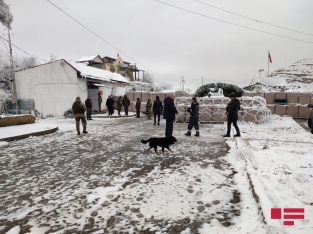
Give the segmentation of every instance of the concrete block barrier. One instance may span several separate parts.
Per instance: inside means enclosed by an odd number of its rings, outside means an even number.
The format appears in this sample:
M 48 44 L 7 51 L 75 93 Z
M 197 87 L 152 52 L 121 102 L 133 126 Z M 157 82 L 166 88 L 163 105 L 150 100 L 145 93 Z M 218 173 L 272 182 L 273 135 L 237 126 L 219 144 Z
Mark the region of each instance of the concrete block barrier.
M 282 116 L 286 115 L 287 113 L 287 106 L 285 105 L 276 105 L 275 108 L 275 114 Z
M 299 116 L 299 106 L 296 104 L 292 105 L 288 105 L 287 108 L 287 115 L 288 115 L 294 118 L 298 118 Z
M 150 93 L 148 92 L 142 92 L 141 95 L 141 99 L 142 97 L 141 101 L 143 102 L 147 102 L 150 97 Z
M 307 105 L 299 105 L 299 118 L 309 118 L 310 114 L 310 108 L 307 107 Z
M 137 98 L 139 98 L 141 102 L 142 100 L 141 92 L 134 92 L 134 96 L 133 101 L 136 102 L 137 100 Z
M 290 92 L 290 94 L 288 91 L 287 95 L 288 103 L 298 103 L 299 99 L 299 94 L 294 92 Z
M 311 94 L 309 93 L 299 93 L 299 103 L 303 105 L 308 104 L 311 102 Z
M 287 97 L 286 93 L 284 92 L 276 92 L 275 97 L 275 99 L 286 99 Z
M 276 93 L 265 93 L 264 96 L 265 100 L 266 98 L 266 103 L 269 104 L 274 104 L 275 94 Z

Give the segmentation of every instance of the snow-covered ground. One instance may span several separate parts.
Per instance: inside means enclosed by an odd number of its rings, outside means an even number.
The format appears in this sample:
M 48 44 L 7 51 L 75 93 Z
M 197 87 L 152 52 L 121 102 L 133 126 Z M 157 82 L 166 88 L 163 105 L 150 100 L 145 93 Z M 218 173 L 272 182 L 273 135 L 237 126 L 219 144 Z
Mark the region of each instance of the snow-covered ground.
M 243 137 L 227 141 L 231 148 L 227 161 L 233 165 L 238 173 L 235 177 L 235 180 L 239 186 L 243 185 L 240 191 L 242 192 L 249 182 L 253 183 L 248 186 L 256 192 L 254 196 L 258 203 L 262 217 L 267 224 L 263 226 L 268 233 L 313 233 L 313 135 L 302 128 L 291 117 L 285 117 L 273 116 L 270 122 L 258 125 L 246 123 L 240 125 Z M 305 208 L 305 220 L 295 220 L 294 226 L 283 226 L 283 220 L 271 220 L 270 212 L 272 208 Z M 257 233 L 262 233 L 252 226 L 244 231 L 250 231 L 254 230 Z M 248 217 L 249 223 L 251 223 L 254 217 Z
M 146 152 L 148 146 L 140 143 L 140 139 L 146 139 L 152 136 L 163 137 L 165 121 L 161 120 L 161 126 L 153 126 L 153 120 L 129 118 L 99 118 L 88 122 L 87 130 L 89 134 L 76 136 L 74 119 L 53 119 L 39 120 L 43 124 L 57 124 L 59 131 L 50 135 L 30 138 L 0 146 L 0 207 L 5 209 L 0 209 L 0 232 L 25 233 L 63 233 L 67 232 L 104 233 L 189 233 L 313 233 L 313 168 L 312 163 L 313 137 L 290 118 L 274 116 L 267 124 L 239 123 L 243 138 L 231 138 L 225 141 L 222 136 L 225 132 L 226 125 L 200 125 L 200 137 L 185 137 L 187 124 L 174 124 L 174 135 L 178 140 L 177 144 L 172 146 L 173 154 L 167 151 L 165 157 Z M 296 220 L 294 226 L 282 226 L 283 220 L 270 220 L 270 211 L 272 207 L 286 208 L 293 207 L 305 208 L 305 220 Z
M 39 123 L 20 125 L 6 127 L 2 127 L 0 133 L 0 139 L 12 137 L 17 136 L 34 133 L 35 132 L 39 132 L 53 129 L 57 127 L 57 125 L 53 123 L 48 123 L 44 122 L 46 123 Z
M 117 117 L 119 116 L 118 113 L 117 109 L 116 111 L 115 109 L 113 115 L 111 115 L 109 116 L 108 113 L 102 114 L 94 114 L 93 113 L 92 118 L 97 117 L 110 117 L 110 116 Z M 136 112 L 128 112 L 128 117 L 132 117 L 136 115 Z M 120 112 L 121 116 L 125 116 L 125 114 L 124 110 Z M 141 113 L 140 116 L 145 116 L 145 115 Z

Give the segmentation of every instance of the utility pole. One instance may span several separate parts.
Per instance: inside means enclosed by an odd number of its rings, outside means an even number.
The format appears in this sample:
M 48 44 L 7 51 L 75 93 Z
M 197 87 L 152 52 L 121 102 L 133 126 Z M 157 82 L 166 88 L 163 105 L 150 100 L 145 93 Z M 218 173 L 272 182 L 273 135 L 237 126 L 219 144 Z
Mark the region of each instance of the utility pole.
M 182 78 L 180 76 L 179 80 L 180 78 L 180 91 L 182 88 L 182 83 L 181 85 L 182 81 L 181 83 Z
M 8 32 L 9 45 L 10 53 L 11 69 L 11 76 L 13 81 L 12 94 L 13 98 L 12 99 L 12 103 L 15 104 L 16 104 L 16 111 L 17 113 L 15 114 L 18 114 L 18 110 L 17 95 L 16 84 L 14 71 L 13 62 L 12 48 L 11 43 L 10 31 L 9 28 L 7 28 Z
M 203 75 L 202 77 L 202 86 L 203 84 Z
M 182 88 L 184 94 L 184 86 L 185 80 L 183 76 L 182 77 Z

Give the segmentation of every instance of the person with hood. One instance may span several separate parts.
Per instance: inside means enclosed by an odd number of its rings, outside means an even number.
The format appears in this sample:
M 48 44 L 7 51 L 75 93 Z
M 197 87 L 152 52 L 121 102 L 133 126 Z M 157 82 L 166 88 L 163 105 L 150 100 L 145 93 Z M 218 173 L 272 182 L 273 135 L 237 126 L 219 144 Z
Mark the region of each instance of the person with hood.
M 85 101 L 85 105 L 87 109 L 87 120 L 94 120 L 91 118 L 92 106 L 92 102 L 90 97 L 89 95 Z
M 136 107 L 136 114 L 137 114 L 136 118 L 140 118 L 140 113 L 141 103 L 139 98 L 137 98 L 136 104 L 135 109 Z
M 150 99 L 148 99 L 148 101 L 146 105 L 147 115 L 147 119 L 150 120 L 151 120 L 151 107 L 152 105 Z
M 175 120 L 175 114 L 179 113 L 178 112 L 174 104 L 175 97 L 172 93 L 170 96 L 165 98 L 164 103 L 164 109 L 163 118 L 166 119 L 166 123 L 165 136 L 167 137 L 171 137 L 173 132 L 173 124 Z
M 120 95 L 117 101 L 117 105 L 118 115 L 121 116 L 121 114 L 120 114 L 123 103 L 122 98 Z
M 130 101 L 126 95 L 125 94 L 122 102 L 124 107 L 125 115 L 128 116 L 128 108 L 130 105 Z
M 99 90 L 98 95 L 98 100 L 99 112 L 101 112 L 101 106 L 102 100 L 101 93 Z
M 83 133 L 89 133 L 86 131 L 87 123 L 84 113 L 86 111 L 86 107 L 85 106 L 81 101 L 80 97 L 78 96 L 72 106 L 72 108 L 74 115 L 76 123 L 76 126 L 77 134 L 80 135 L 80 120 L 82 121 L 83 127 Z
M 240 131 L 237 124 L 238 116 L 238 112 L 240 109 L 240 102 L 237 98 L 236 100 L 236 95 L 235 93 L 231 93 L 230 96 L 231 101 L 229 103 L 226 109 L 227 113 L 227 134 L 222 137 L 230 137 L 231 126 L 232 122 L 236 130 L 236 135 L 233 136 L 235 137 L 239 137 L 241 136 Z
M 160 125 L 160 115 L 162 112 L 162 101 L 159 100 L 159 96 L 156 96 L 156 99 L 153 104 L 154 121 L 154 125 L 156 125 L 156 117 L 158 114 L 158 125 Z
M 108 115 L 112 114 L 111 113 L 109 105 L 110 107 L 110 97 L 109 95 L 106 101 L 107 111 L 108 109 Z
M 190 118 L 188 126 L 188 130 L 187 133 L 184 134 L 187 136 L 191 136 L 191 131 L 193 127 L 195 128 L 196 132 L 195 136 L 199 137 L 200 136 L 199 131 L 199 103 L 197 101 L 196 97 L 194 97 L 192 98 L 193 102 L 191 103 L 191 107 L 186 110 L 189 112 L 190 112 Z

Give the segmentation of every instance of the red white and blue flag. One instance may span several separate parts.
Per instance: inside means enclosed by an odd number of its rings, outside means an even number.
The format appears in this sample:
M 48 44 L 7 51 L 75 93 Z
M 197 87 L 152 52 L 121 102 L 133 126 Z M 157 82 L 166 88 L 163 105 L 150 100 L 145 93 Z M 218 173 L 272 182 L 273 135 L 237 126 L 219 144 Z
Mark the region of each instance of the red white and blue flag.
M 268 53 L 268 58 L 270 63 L 272 63 L 272 61 L 270 53 Z

